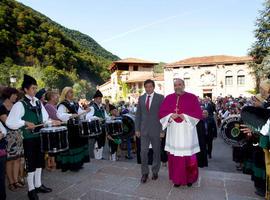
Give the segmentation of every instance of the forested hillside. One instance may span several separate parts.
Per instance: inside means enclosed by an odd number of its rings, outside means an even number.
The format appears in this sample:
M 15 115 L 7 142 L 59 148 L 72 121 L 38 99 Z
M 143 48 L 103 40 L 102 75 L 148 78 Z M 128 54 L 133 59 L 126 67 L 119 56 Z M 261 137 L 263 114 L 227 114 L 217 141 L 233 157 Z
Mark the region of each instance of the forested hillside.
M 112 61 L 120 58 L 107 51 L 90 37 L 77 31 L 68 29 L 60 25 L 38 12 L 24 5 L 13 0 L 2 0 L 0 3 L 0 84 L 4 85 L 9 83 L 10 76 L 16 76 L 17 79 L 16 86 L 20 85 L 22 74 L 27 73 L 36 77 L 38 80 L 40 87 L 62 88 L 67 85 L 72 86 L 86 90 L 86 88 L 93 90 L 94 86 L 103 82 L 110 77 L 107 68 Z

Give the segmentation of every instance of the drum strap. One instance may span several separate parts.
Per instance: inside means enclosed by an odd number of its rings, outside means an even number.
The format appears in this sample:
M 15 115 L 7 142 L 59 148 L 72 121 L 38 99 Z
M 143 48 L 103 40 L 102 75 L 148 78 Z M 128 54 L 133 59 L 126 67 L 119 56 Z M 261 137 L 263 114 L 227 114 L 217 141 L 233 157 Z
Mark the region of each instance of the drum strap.
M 61 105 L 63 105 L 68 109 L 69 113 L 73 114 L 77 114 L 78 113 L 79 105 L 78 104 L 74 102 L 74 104 L 72 104 L 69 102 L 65 100 L 66 101 L 61 102 L 58 106 L 59 107 Z

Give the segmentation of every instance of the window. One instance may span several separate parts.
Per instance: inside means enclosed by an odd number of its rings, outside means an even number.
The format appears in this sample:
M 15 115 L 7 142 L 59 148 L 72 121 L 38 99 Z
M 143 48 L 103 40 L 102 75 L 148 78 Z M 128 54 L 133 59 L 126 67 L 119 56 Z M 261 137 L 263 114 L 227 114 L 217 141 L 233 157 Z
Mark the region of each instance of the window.
M 237 78 L 237 85 L 245 85 L 245 76 L 243 75 L 238 75 Z
M 190 78 L 184 78 L 185 86 L 190 86 Z
M 138 71 L 138 65 L 134 65 L 133 67 L 133 71 Z
M 185 72 L 187 73 L 184 73 L 184 78 L 185 86 L 190 86 L 190 77 L 189 73 Z
M 227 86 L 233 85 L 233 75 L 231 71 L 227 71 L 225 74 L 225 85 L 229 85 Z
M 239 70 L 237 73 L 237 85 L 241 86 L 245 85 L 245 74 L 243 70 Z
M 127 64 L 122 64 L 118 66 L 117 65 L 118 70 L 127 71 L 129 70 L 129 65 Z
M 225 79 L 225 85 L 233 85 L 233 76 L 226 76 Z
M 173 76 L 174 80 L 176 78 L 180 78 L 178 73 L 174 73 Z

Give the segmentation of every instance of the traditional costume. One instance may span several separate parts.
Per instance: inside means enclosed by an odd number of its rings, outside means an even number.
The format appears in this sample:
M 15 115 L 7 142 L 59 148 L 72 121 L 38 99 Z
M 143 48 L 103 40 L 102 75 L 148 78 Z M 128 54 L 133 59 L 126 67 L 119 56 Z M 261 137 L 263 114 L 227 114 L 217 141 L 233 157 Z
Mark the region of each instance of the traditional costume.
M 122 141 L 119 135 L 109 135 L 110 130 L 109 129 L 107 137 L 108 139 L 108 143 L 110 150 L 110 160 L 115 161 L 116 161 L 116 157 L 119 144 L 121 144 Z M 114 111 L 112 110 L 116 110 L 116 107 L 112 105 L 109 105 L 109 112 Z M 122 122 L 122 117 L 118 116 L 112 116 L 115 117 L 111 120 L 121 120 Z
M 1 199 L 5 200 L 6 198 L 5 181 L 5 171 L 6 167 L 5 162 L 6 164 L 6 158 L 7 154 L 6 149 L 7 142 L 5 138 L 7 132 L 5 128 L 0 121 L 0 133 L 3 134 L 3 138 L 0 139 L 0 199 Z
M 91 109 L 90 112 L 86 115 L 86 119 L 88 120 L 97 119 L 97 118 L 101 120 L 102 126 L 102 134 L 99 135 L 95 137 L 94 147 L 94 151 L 95 159 L 102 159 L 103 153 L 103 149 L 105 145 L 106 137 L 105 124 L 105 120 L 111 119 L 110 118 L 105 110 L 101 104 L 98 105 L 95 101 L 90 108 Z M 100 97 L 102 98 L 103 97 L 102 93 L 98 90 L 97 90 L 93 97 L 94 99 Z
M 68 124 L 68 133 L 69 149 L 66 151 L 60 153 L 57 157 L 57 163 L 62 170 L 63 172 L 69 170 L 73 171 L 77 171 L 80 170 L 85 162 L 89 162 L 89 155 L 88 138 L 84 138 L 80 137 L 79 132 L 79 128 L 73 123 L 72 114 L 80 114 L 84 112 L 77 102 L 70 101 L 66 100 L 66 96 L 68 92 L 72 90 L 73 89 L 69 87 L 65 87 L 62 92 L 59 105 L 58 104 L 57 116 L 61 121 L 69 123 Z M 78 120 L 77 118 L 75 121 Z
M 29 190 L 28 195 L 29 199 L 34 200 L 38 199 L 37 192 L 42 192 L 44 193 L 53 191 L 51 189 L 44 186 L 41 182 L 41 175 L 42 167 L 44 167 L 44 154 L 42 153 L 40 148 L 41 144 L 40 138 L 39 129 L 36 128 L 32 130 L 26 128 L 26 122 L 30 122 L 36 125 L 44 123 L 49 120 L 48 114 L 44 107 L 41 103 L 36 97 L 32 97 L 26 94 L 22 99 L 13 106 L 10 112 L 6 121 L 7 127 L 14 130 L 19 129 L 23 132 L 23 139 L 24 153 L 26 165 L 27 175 L 28 189 Z M 22 84 L 22 89 L 29 89 L 33 85 L 37 85 L 36 80 L 30 76 L 24 74 L 24 80 Z
M 266 126 L 265 128 L 267 129 L 261 131 L 262 134 L 263 132 L 263 136 L 260 136 L 260 147 L 262 147 L 264 152 L 265 158 L 266 177 L 266 194 L 265 196 L 266 200 L 270 200 L 270 151 L 270 132 L 269 127 L 268 125 L 268 130 Z M 269 93 L 270 93 L 270 80 L 268 79 L 267 79 L 260 84 L 261 89 L 262 88 Z M 270 97 L 269 95 L 264 104 L 264 108 L 270 109 Z

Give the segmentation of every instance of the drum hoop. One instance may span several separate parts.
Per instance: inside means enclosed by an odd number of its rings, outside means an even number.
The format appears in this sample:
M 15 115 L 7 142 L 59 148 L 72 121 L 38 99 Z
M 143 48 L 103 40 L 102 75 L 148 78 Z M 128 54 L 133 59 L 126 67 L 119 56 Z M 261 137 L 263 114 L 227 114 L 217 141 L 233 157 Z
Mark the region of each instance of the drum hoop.
M 56 127 L 44 128 L 40 129 L 40 133 L 52 133 L 59 132 L 67 130 L 67 127 L 63 126 L 59 126 L 61 127 Z
M 46 152 L 51 153 L 57 153 L 65 151 L 69 149 L 69 145 L 67 145 L 67 147 L 59 149 L 57 149 L 57 151 L 49 150 Z
M 110 121 L 106 121 L 105 124 L 115 124 L 113 123 L 117 124 L 115 123 L 123 124 L 122 120 L 112 120 Z

